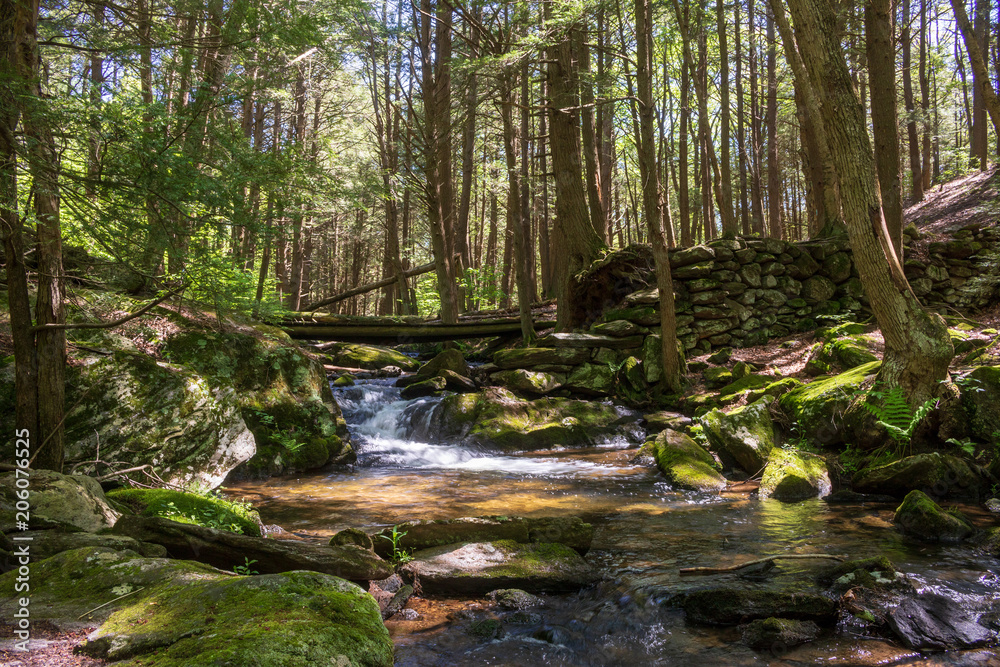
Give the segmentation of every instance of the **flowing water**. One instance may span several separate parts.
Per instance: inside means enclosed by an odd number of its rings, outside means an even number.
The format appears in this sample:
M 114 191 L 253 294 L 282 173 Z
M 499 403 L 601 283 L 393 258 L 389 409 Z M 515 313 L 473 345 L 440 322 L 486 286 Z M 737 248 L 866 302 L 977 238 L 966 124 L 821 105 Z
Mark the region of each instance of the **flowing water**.
M 967 546 L 927 546 L 905 540 L 890 525 L 895 504 L 829 505 L 819 499 L 790 505 L 737 494 L 719 497 L 673 491 L 649 463 L 635 460 L 641 438 L 619 439 L 586 449 L 559 449 L 508 456 L 435 441 L 428 424 L 439 398 L 402 401 L 389 380 L 365 380 L 352 387 L 334 390 L 352 433 L 360 459 L 350 469 L 238 485 L 230 491 L 256 503 L 263 519 L 309 539 L 323 540 L 346 527 L 374 528 L 412 520 L 500 514 L 532 516 L 577 515 L 595 525 L 594 543 L 586 558 L 606 575 L 601 584 L 572 596 L 544 596 L 547 604 L 523 624 L 504 623 L 504 635 L 488 641 L 468 633 L 471 622 L 494 614 L 484 599 L 413 599 L 409 605 L 416 620 L 388 620 L 399 665 L 699 665 L 1000 665 L 1000 659 L 992 649 L 921 655 L 843 623 L 806 646 L 760 653 L 741 645 L 738 630 L 687 626 L 682 613 L 667 604 L 679 592 L 712 584 L 814 589 L 813 579 L 829 560 L 784 560 L 761 582 L 731 574 L 680 577 L 678 568 L 701 565 L 724 566 L 767 555 L 821 553 L 859 558 L 885 554 L 923 590 L 944 593 L 977 610 L 1000 606 L 1000 562 L 976 554 Z M 964 508 L 979 526 L 993 525 L 996 520 L 973 507 Z

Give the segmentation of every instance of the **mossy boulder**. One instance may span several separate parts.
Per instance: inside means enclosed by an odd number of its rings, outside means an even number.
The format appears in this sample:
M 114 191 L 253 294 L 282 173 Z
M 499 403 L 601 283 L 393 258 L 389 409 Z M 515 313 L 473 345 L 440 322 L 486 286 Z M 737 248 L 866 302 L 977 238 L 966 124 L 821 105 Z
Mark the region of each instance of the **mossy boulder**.
M 348 528 L 339 531 L 330 538 L 329 545 L 334 546 L 356 546 L 370 551 L 374 551 L 374 546 L 372 537 L 362 530 L 357 528 Z
M 567 377 L 563 374 L 537 372 L 524 369 L 512 369 L 494 373 L 489 377 L 493 382 L 519 394 L 544 395 L 561 388 Z
M 654 458 L 658 466 L 672 486 L 680 489 L 711 492 L 717 492 L 725 488 L 727 484 L 726 480 L 719 472 L 718 465 L 712 455 L 688 436 L 677 431 L 667 428 L 659 433 L 651 443 Z
M 825 461 L 818 456 L 789 449 L 775 448 L 771 452 L 764 470 L 759 492 L 760 498 L 773 498 L 787 502 L 794 502 L 828 495 L 832 488 L 829 475 Z
M 968 375 L 962 394 L 962 404 L 968 416 L 969 430 L 975 438 L 995 442 L 1000 440 L 1000 412 L 997 408 L 1000 403 L 1000 366 L 979 366 Z
M 259 514 L 247 505 L 228 501 L 222 498 L 210 495 L 202 495 L 167 489 L 116 489 L 108 492 L 107 498 L 127 507 L 135 514 L 143 516 L 158 516 L 181 522 L 221 529 L 257 537 L 261 535 Z
M 96 532 L 109 528 L 117 521 L 121 513 L 109 503 L 100 485 L 95 479 L 82 475 L 68 475 L 46 470 L 31 470 L 29 481 L 31 527 L 47 528 L 57 526 L 65 526 L 73 530 Z M 0 474 L 0 509 L 10 511 L 12 516 L 18 500 L 17 495 L 16 472 Z
M 767 398 L 735 409 L 727 413 L 717 409 L 710 411 L 698 419 L 709 442 L 713 448 L 728 455 L 745 471 L 753 474 L 763 469 L 769 455 L 775 446 L 775 435 L 769 411 Z
M 851 484 L 857 492 L 886 494 L 896 497 L 903 497 L 913 490 L 918 489 L 939 498 L 978 499 L 985 490 L 986 482 L 966 461 L 951 455 L 933 452 L 907 457 L 878 467 L 861 470 L 855 476 Z
M 577 517 L 542 517 L 484 516 L 437 520 L 425 520 L 402 523 L 395 526 L 398 536 L 396 546 L 405 551 L 418 551 L 434 547 L 470 542 L 489 542 L 504 540 L 522 543 L 546 542 L 563 544 L 572 548 L 582 555 L 586 554 L 593 538 L 593 526 Z M 393 528 L 385 528 L 372 536 L 376 553 L 384 557 L 391 556 L 393 547 L 391 539 Z
M 608 396 L 614 393 L 616 386 L 615 372 L 609 365 L 585 363 L 580 366 L 567 377 L 564 387 L 575 393 L 591 396 Z
M 30 550 L 33 563 L 49 558 L 63 552 L 86 547 L 99 547 L 111 549 L 115 551 L 133 551 L 145 557 L 167 557 L 166 549 L 160 545 L 142 542 L 123 536 L 82 532 L 68 532 L 64 530 L 54 529 L 21 532 L 17 534 L 23 538 L 30 539 Z
M 762 389 L 773 384 L 773 377 L 751 374 L 747 374 L 742 377 L 728 384 L 720 389 L 718 393 L 721 398 L 729 398 L 734 397 L 742 393 Z
M 324 353 L 332 364 L 352 368 L 359 368 L 369 370 L 378 370 L 390 366 L 395 366 L 406 372 L 418 371 L 421 363 L 408 356 L 391 349 L 369 345 L 349 343 L 343 343 L 326 349 Z
M 463 377 L 468 377 L 470 373 L 469 367 L 465 360 L 461 351 L 457 349 L 449 349 L 443 351 L 426 363 L 422 365 L 416 373 L 417 377 L 423 379 L 434 377 L 438 375 L 441 371 L 449 370 Z
M 958 542 L 972 535 L 974 528 L 968 520 L 959 514 L 947 512 L 924 493 L 917 489 L 907 494 L 902 503 L 897 509 L 893 519 L 902 532 L 921 541 L 932 542 Z
M 819 622 L 834 622 L 837 617 L 837 606 L 834 601 L 820 594 L 773 589 L 753 590 L 730 587 L 712 587 L 691 592 L 685 595 L 681 604 L 690 622 L 709 625 L 735 625 L 748 620 L 776 617 Z
M 702 373 L 709 388 L 719 388 L 732 383 L 735 379 L 731 371 L 724 366 L 706 368 Z
M 753 389 L 747 392 L 747 401 L 752 403 L 764 397 L 776 398 L 804 385 L 801 381 L 795 378 L 782 378 L 782 379 L 771 382 L 758 389 Z
M 499 588 L 516 588 L 534 593 L 541 592 L 560 593 L 575 592 L 597 580 L 597 573 L 576 551 L 564 545 L 553 543 L 522 544 L 510 540 L 442 546 L 415 552 L 412 560 L 400 569 L 405 579 L 419 581 L 425 594 L 461 594 L 482 595 Z
M 828 378 L 815 380 L 801 387 L 785 393 L 778 401 L 782 409 L 796 425 L 799 432 L 809 434 L 810 439 L 819 444 L 835 444 L 843 441 L 843 417 L 858 389 L 866 378 L 878 372 L 881 363 L 876 361 L 856 367 L 839 375 Z
M 595 444 L 625 429 L 617 409 L 609 404 L 563 398 L 520 399 L 505 389 L 487 388 L 484 392 L 446 396 L 432 414 L 424 428 L 417 436 L 447 441 L 457 441 L 507 451 L 542 449 L 557 445 L 576 446 Z
M 499 351 L 494 354 L 493 363 L 502 370 L 521 368 L 528 369 L 543 365 L 565 365 L 574 366 L 588 361 L 591 357 L 592 351 L 588 348 L 556 347 L 534 347 Z
M 411 399 L 428 396 L 437 396 L 447 387 L 447 378 L 439 376 L 433 376 L 421 381 L 409 383 L 401 390 L 400 395 L 402 399 Z
M 793 647 L 816 639 L 820 633 L 819 625 L 811 621 L 802 621 L 770 617 L 770 618 L 753 620 L 743 628 L 742 633 L 743 642 L 752 648 L 763 651 L 767 651 Z

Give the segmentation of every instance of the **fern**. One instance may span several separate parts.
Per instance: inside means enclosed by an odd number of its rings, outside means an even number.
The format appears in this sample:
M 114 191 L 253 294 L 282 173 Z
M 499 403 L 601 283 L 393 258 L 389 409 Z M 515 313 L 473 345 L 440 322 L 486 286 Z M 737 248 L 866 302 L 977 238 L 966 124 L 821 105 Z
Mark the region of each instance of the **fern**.
M 886 392 L 872 390 L 867 393 L 869 397 L 876 399 L 876 403 L 865 400 L 862 404 L 876 419 L 878 424 L 887 430 L 890 436 L 900 444 L 908 444 L 917 425 L 925 419 L 936 407 L 936 399 L 930 399 L 919 406 L 915 411 L 911 409 L 905 398 L 904 392 L 901 387 L 897 386 Z

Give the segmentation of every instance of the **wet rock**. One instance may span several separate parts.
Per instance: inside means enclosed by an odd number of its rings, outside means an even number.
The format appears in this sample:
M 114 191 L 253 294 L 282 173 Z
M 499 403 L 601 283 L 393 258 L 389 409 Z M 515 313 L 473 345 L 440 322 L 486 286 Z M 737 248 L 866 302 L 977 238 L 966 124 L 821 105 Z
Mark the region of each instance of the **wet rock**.
M 963 460 L 951 455 L 933 452 L 903 458 L 883 466 L 864 470 L 855 475 L 852 484 L 855 490 L 864 493 L 882 493 L 901 497 L 913 490 L 920 490 L 939 498 L 979 498 L 986 484 L 982 477 Z
M 751 590 L 723 587 L 714 587 L 690 592 L 683 599 L 681 605 L 692 623 L 712 625 L 735 625 L 749 620 L 775 617 L 822 622 L 836 621 L 837 607 L 834 601 L 819 594 L 790 592 L 779 590 Z
M 503 629 L 501 621 L 497 619 L 488 618 L 475 621 L 466 629 L 467 634 L 485 640 L 497 639 L 503 635 Z
M 764 468 L 767 458 L 774 447 L 774 432 L 766 398 L 759 401 L 724 413 L 716 408 L 698 419 L 711 445 L 718 450 L 724 451 L 736 461 L 744 470 L 753 474 Z
M 519 611 L 544 606 L 544 599 L 519 589 L 499 589 L 490 592 L 487 596 L 490 600 L 494 601 L 499 609 L 507 611 Z
M 449 370 L 460 376 L 468 377 L 470 373 L 469 367 L 465 360 L 461 351 L 457 349 L 448 349 L 440 353 L 423 365 L 417 370 L 416 375 L 421 380 L 435 377 L 445 370 Z
M 447 389 L 458 392 L 473 392 L 477 390 L 477 386 L 472 380 L 449 369 L 443 369 L 439 371 L 437 376 L 445 379 Z
M 381 615 L 383 619 L 387 619 L 395 615 L 402 610 L 405 605 L 414 592 L 413 586 L 407 585 L 402 585 L 395 593 L 382 610 Z
M 124 516 L 115 524 L 113 534 L 129 536 L 140 541 L 163 545 L 172 557 L 199 561 L 229 571 L 248 560 L 257 560 L 251 568 L 263 574 L 302 570 L 308 570 L 330 574 L 355 581 L 387 578 L 392 572 L 392 566 L 368 550 L 354 546 L 327 546 L 246 536 L 199 526 L 183 524 L 157 517 Z
M 915 490 L 909 493 L 896 511 L 893 520 L 903 533 L 922 541 L 935 542 L 958 542 L 970 536 L 974 531 L 973 525 L 963 516 L 947 512 L 921 491 Z
M 413 554 L 413 560 L 402 566 L 401 572 L 406 579 L 418 581 L 424 594 L 464 594 L 481 595 L 499 588 L 517 588 L 532 592 L 550 592 L 555 593 L 574 592 L 597 580 L 597 573 L 575 551 L 563 545 L 550 543 L 520 544 L 509 540 L 492 542 L 451 545 L 418 551 Z
M 397 533 L 406 533 L 397 539 L 397 546 L 402 549 L 418 551 L 434 547 L 469 542 L 489 542 L 504 540 L 522 543 L 541 542 L 555 542 L 571 547 L 583 555 L 589 550 L 593 535 L 593 526 L 577 517 L 541 517 L 488 516 L 484 517 L 467 517 L 443 520 L 426 520 L 402 523 L 395 526 Z M 390 556 L 392 551 L 391 528 L 386 528 L 372 536 L 376 553 L 384 557 Z
M 329 546 L 354 546 L 371 551 L 374 551 L 373 539 L 367 533 L 360 529 L 356 528 L 348 528 L 340 531 L 333 535 L 329 541 Z
M 659 433 L 652 443 L 653 454 L 658 466 L 672 486 L 676 488 L 710 492 L 716 492 L 726 487 L 727 482 L 717 469 L 718 465 L 711 454 L 686 435 L 668 428 Z
M 347 373 L 343 375 L 339 376 L 332 382 L 333 386 L 338 387 L 346 387 L 355 385 L 355 378 Z
M 391 366 L 396 366 L 406 372 L 417 371 L 420 367 L 419 362 L 410 357 L 391 349 L 369 345 L 350 343 L 339 343 L 325 349 L 325 354 L 334 365 L 371 370 L 378 370 Z
M 823 500 L 830 504 L 851 504 L 871 502 L 878 503 L 892 502 L 896 498 L 882 494 L 865 494 L 854 491 L 850 489 L 841 489 L 824 497 Z
M 995 557 L 1000 557 L 1000 528 L 995 527 L 986 530 L 983 534 L 977 541 L 977 547 L 983 552 Z
M 658 412 L 649 413 L 644 416 L 646 423 L 646 429 L 649 434 L 655 434 L 667 428 L 677 431 L 685 429 L 692 424 L 691 418 L 679 412 L 663 411 Z
M 67 525 L 86 532 L 94 532 L 111 527 L 121 514 L 110 505 L 100 485 L 95 479 L 82 475 L 66 475 L 46 470 L 32 470 L 30 478 L 30 497 L 32 526 L 41 528 L 53 525 Z M 0 474 L 0 508 L 13 511 L 17 501 L 15 472 Z
M 796 425 L 800 432 L 809 434 L 810 438 L 820 444 L 835 444 L 843 441 L 843 416 L 849 406 L 856 391 L 865 378 L 878 372 L 881 362 L 873 362 L 852 369 L 839 375 L 821 380 L 817 380 L 784 394 L 778 401 L 782 409 Z
M 889 625 L 904 644 L 914 649 L 959 649 L 983 646 L 996 642 L 997 634 L 976 622 L 976 615 L 966 610 L 956 601 L 944 596 L 933 594 L 924 594 L 919 597 L 905 599 L 889 614 Z
M 752 648 L 763 651 L 774 651 L 799 645 L 816 639 L 820 633 L 819 625 L 811 621 L 800 621 L 770 617 L 770 618 L 754 620 L 745 626 L 742 631 L 743 642 Z
M 811 498 L 822 497 L 830 493 L 832 487 L 825 461 L 818 456 L 793 450 L 776 448 L 770 452 L 764 471 L 759 493 L 761 498 L 773 498 L 787 502 L 795 502 Z
M 566 375 L 560 374 L 539 372 L 522 369 L 514 369 L 494 373 L 489 377 L 495 383 L 520 394 L 545 395 L 562 387 L 566 380 Z
M 437 395 L 446 388 L 447 384 L 446 378 L 437 376 L 425 380 L 413 382 L 402 389 L 400 393 L 401 398 L 408 400 L 421 397 Z
M 30 539 L 30 547 L 32 562 L 37 562 L 51 557 L 63 552 L 86 547 L 98 547 L 121 551 L 129 550 L 145 557 L 158 558 L 167 557 L 166 549 L 161 545 L 137 541 L 130 537 L 82 532 L 65 532 L 60 530 L 20 531 L 17 536 Z

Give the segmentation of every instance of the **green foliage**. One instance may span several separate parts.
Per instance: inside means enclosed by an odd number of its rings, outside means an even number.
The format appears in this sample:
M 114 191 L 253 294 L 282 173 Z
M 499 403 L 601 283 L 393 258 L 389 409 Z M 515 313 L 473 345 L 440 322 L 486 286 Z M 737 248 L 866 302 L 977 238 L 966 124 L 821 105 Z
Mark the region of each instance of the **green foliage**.
M 868 391 L 866 396 L 861 405 L 875 417 L 879 425 L 884 427 L 899 447 L 908 447 L 915 427 L 936 408 L 937 403 L 936 399 L 929 399 L 914 410 L 908 404 L 902 388 L 897 386 L 887 391 L 882 391 L 874 387 Z
M 410 552 L 400 547 L 400 540 L 407 534 L 407 531 L 398 531 L 398 525 L 393 525 L 391 535 L 379 535 L 379 537 L 390 541 L 392 545 L 392 552 L 391 559 L 394 564 L 401 565 L 406 563 L 412 560 L 412 556 Z
M 180 491 L 169 489 L 119 489 L 107 492 L 108 497 L 123 504 L 142 516 L 159 516 L 183 523 L 187 523 L 240 534 L 247 534 L 256 536 L 260 534 L 256 512 L 250 503 L 243 501 L 232 501 L 221 497 L 218 493 L 199 489 Z
M 278 424 L 274 416 L 261 410 L 251 408 L 250 412 L 257 420 L 262 425 L 266 428 L 268 437 L 291 453 L 295 453 L 307 444 L 305 441 L 300 441 L 298 431 L 294 426 L 287 429 L 282 429 Z
M 245 556 L 244 564 L 234 566 L 233 571 L 239 575 L 245 576 L 260 575 L 258 571 L 251 569 L 252 565 L 258 562 L 256 559 L 252 560 Z
M 496 267 L 490 266 L 485 266 L 479 269 L 473 268 L 466 268 L 460 282 L 466 293 L 477 303 L 481 302 L 490 305 L 497 305 L 508 297 L 501 288 L 502 282 L 500 273 Z

